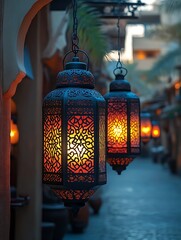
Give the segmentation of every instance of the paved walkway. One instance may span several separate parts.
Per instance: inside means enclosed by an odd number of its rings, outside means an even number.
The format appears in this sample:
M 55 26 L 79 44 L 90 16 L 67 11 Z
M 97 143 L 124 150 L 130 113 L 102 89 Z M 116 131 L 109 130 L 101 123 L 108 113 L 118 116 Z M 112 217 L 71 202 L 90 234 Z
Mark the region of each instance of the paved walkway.
M 151 163 L 151 160 L 140 158 L 136 160 L 119 176 L 108 167 L 108 184 L 102 189 L 103 203 L 99 216 L 91 215 L 89 225 L 83 234 L 74 235 L 69 233 L 65 236 L 64 240 L 181 240 L 181 177 L 171 175 L 168 169 L 158 164 Z

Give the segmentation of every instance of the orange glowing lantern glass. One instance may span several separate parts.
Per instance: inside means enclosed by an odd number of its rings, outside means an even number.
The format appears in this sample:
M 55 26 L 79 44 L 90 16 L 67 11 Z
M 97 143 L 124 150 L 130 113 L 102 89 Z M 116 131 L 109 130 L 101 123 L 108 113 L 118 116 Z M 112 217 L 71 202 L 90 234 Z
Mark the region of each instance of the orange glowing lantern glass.
M 12 119 L 11 121 L 10 130 L 10 140 L 11 144 L 17 144 L 19 140 L 19 133 L 18 129 L 17 124 L 14 123 Z
M 78 57 L 74 57 L 72 62 L 67 63 L 65 70 L 58 74 L 57 88 L 45 97 L 43 105 L 43 132 L 44 136 L 43 153 L 43 183 L 49 185 L 59 198 L 63 200 L 66 206 L 70 206 L 76 209 L 84 205 L 91 195 L 93 195 L 98 186 L 106 183 L 105 152 L 105 100 L 97 91 L 93 90 L 94 86 L 94 77 L 87 69 L 87 65 L 79 61 Z
M 107 161 L 119 175 L 135 157 L 139 155 L 141 151 L 140 142 L 140 105 L 139 98 L 133 93 L 131 91 L 130 85 L 128 81 L 124 79 L 125 75 L 122 74 L 122 70 L 125 69 L 121 67 L 121 74 L 115 74 L 116 78 L 110 85 L 110 92 L 105 95 L 107 113 L 106 116 L 106 145 Z
M 151 138 L 152 130 L 151 115 L 148 113 L 141 113 L 141 139 L 144 144 L 145 144 L 149 142 Z
M 157 121 L 152 121 L 152 138 L 155 139 L 159 138 L 160 136 L 160 127 Z

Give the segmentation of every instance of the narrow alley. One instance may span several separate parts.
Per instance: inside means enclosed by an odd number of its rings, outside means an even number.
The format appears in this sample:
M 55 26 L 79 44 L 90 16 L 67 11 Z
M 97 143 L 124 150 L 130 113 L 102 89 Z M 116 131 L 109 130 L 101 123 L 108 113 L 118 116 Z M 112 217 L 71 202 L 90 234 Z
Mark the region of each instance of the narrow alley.
M 180 177 L 172 175 L 166 167 L 159 164 L 154 164 L 149 158 L 137 158 L 133 163 L 128 166 L 127 170 L 123 172 L 121 176 L 118 176 L 108 165 L 108 184 L 102 188 L 101 196 L 102 194 L 103 204 L 100 213 L 98 216 L 91 214 L 89 225 L 83 234 L 72 235 L 70 231 L 63 239 L 68 240 L 76 239 L 74 240 L 181 240 L 181 209 L 180 205 L 181 201 L 181 184 Z

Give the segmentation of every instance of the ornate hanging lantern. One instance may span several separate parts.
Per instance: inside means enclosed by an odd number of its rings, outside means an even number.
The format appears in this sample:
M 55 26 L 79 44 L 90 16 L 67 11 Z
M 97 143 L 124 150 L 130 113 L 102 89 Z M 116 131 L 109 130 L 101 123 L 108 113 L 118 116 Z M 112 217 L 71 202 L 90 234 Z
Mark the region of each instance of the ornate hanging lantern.
M 71 206 L 76 212 L 82 206 L 96 190 L 99 186 L 106 183 L 105 152 L 105 100 L 97 91 L 93 90 L 94 86 L 94 77 L 88 70 L 88 64 L 79 61 L 79 59 L 76 55 L 79 51 L 88 57 L 86 53 L 78 49 L 75 42 L 77 39 L 76 30 L 74 30 L 73 39 L 73 50 L 65 55 L 63 65 L 66 57 L 71 53 L 75 53 L 72 62 L 67 63 L 63 71 L 58 74 L 56 89 L 48 94 L 45 98 L 43 104 L 43 133 L 44 137 L 43 152 L 43 183 L 48 184 L 55 193 L 59 197 L 64 201 L 65 206 Z M 76 2 L 73 0 L 73 4 L 74 15 L 76 12 Z
M 131 91 L 130 85 L 128 81 L 124 79 L 124 75 L 122 73 L 123 67 L 119 67 L 120 73 L 115 74 L 116 79 L 110 84 L 110 92 L 105 95 L 107 113 L 106 111 L 106 131 L 107 161 L 118 174 L 121 174 L 122 170 L 125 170 L 128 164 L 136 157 L 141 153 L 140 140 L 140 105 L 139 98 L 133 93 Z
M 152 128 L 151 117 L 150 113 L 141 113 L 141 139 L 144 144 L 148 143 L 150 141 L 152 132 Z
M 111 82 L 110 87 L 110 92 L 105 95 L 106 105 L 106 155 L 108 163 L 112 166 L 113 170 L 117 171 L 119 175 L 135 157 L 139 155 L 141 151 L 140 142 L 140 103 L 139 99 L 135 94 L 131 92 L 131 88 L 128 81 L 123 78 L 127 75 L 127 70 L 122 65 L 120 59 L 120 26 L 119 24 L 120 18 L 118 18 L 118 24 L 117 22 L 118 32 L 118 61 L 115 70 L 114 69 L 115 80 Z
M 158 139 L 160 136 L 160 127 L 157 121 L 152 121 L 152 138 L 154 139 Z

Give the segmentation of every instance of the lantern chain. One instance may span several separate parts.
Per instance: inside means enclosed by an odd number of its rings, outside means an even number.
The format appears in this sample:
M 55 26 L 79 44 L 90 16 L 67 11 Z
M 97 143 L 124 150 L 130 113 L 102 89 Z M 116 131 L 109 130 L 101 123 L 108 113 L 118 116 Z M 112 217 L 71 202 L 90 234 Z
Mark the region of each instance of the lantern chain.
M 77 10 L 77 2 L 76 0 L 72 0 L 73 16 L 73 26 L 72 41 L 72 51 L 75 55 L 76 57 L 76 53 L 77 54 L 79 50 L 79 45 L 78 47 L 79 40 L 77 34 L 78 25 Z
M 117 24 L 118 34 L 118 43 L 117 41 L 118 47 L 118 60 L 116 66 L 116 67 L 113 72 L 114 74 L 115 75 L 116 75 L 116 71 L 119 70 L 119 71 L 122 76 L 126 76 L 127 72 L 127 69 L 122 66 L 121 59 L 121 32 L 120 25 L 121 13 L 120 15 L 121 9 L 121 3 L 125 1 L 124 0 L 120 0 L 119 3 L 119 12 Z
M 118 34 L 118 40 L 117 45 L 118 43 L 118 61 L 116 67 L 122 67 L 121 61 L 120 56 L 121 58 L 121 46 L 120 31 L 120 14 L 119 12 L 117 24 Z M 119 10 L 120 12 L 120 7 L 121 1 L 119 3 Z
M 78 24 L 77 11 L 78 4 L 77 6 L 77 0 L 72 0 L 72 13 L 73 11 L 72 16 L 73 20 L 72 35 L 72 46 L 71 51 L 67 52 L 64 57 L 63 60 L 63 69 L 65 69 L 65 61 L 68 55 L 73 53 L 74 55 L 74 57 L 77 57 L 78 52 L 82 54 L 83 55 L 87 58 L 86 70 L 90 69 L 89 68 L 89 58 L 86 52 L 82 50 L 80 50 L 78 44 L 79 44 L 78 31 L 77 32 L 78 28 Z M 79 58 L 74 58 L 74 61 L 77 61 Z

